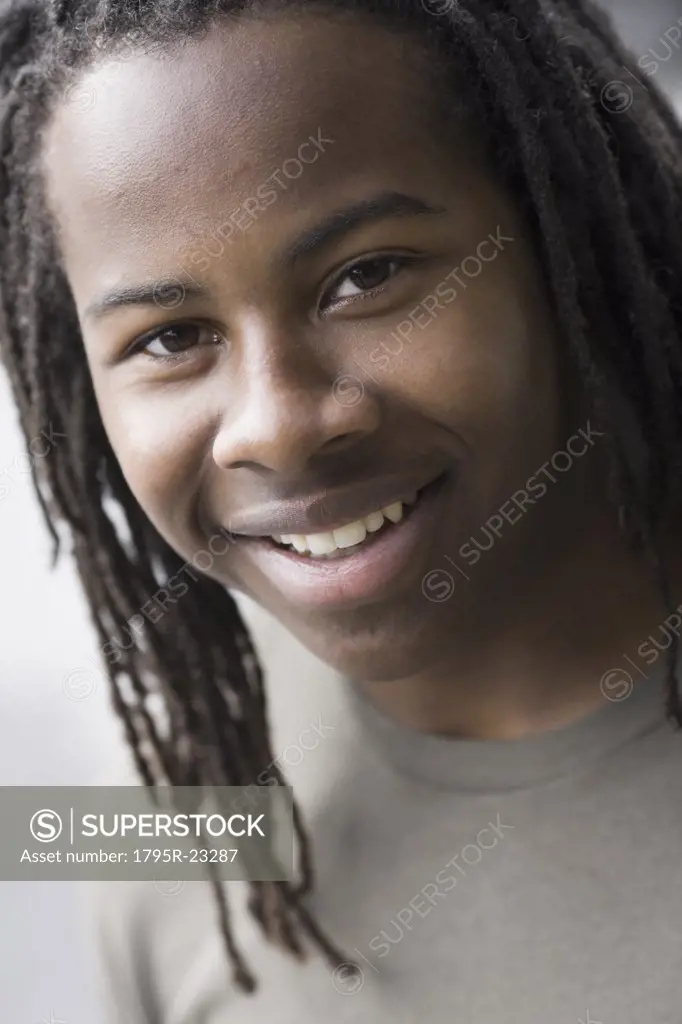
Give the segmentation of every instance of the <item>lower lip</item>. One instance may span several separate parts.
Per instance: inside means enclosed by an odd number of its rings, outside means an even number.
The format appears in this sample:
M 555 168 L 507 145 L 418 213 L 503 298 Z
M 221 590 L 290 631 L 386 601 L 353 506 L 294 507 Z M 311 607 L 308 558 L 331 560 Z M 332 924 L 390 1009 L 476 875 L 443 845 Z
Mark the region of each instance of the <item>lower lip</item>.
M 268 540 L 242 538 L 240 544 L 258 568 L 277 587 L 287 600 L 300 605 L 319 606 L 341 606 L 359 603 L 381 597 L 383 591 L 393 590 L 398 579 L 405 574 L 414 575 L 432 542 L 434 526 L 444 505 L 442 498 L 448 478 L 441 476 L 422 490 L 417 501 L 399 523 L 384 527 L 375 538 L 348 555 L 327 560 L 308 558 L 278 547 Z

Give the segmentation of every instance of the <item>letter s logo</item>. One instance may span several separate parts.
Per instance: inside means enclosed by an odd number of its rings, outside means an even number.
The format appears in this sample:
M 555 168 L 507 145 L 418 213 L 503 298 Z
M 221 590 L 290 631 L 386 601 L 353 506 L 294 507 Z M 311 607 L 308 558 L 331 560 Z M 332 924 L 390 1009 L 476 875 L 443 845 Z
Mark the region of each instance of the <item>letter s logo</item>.
M 51 842 L 58 838 L 62 831 L 63 825 L 60 817 L 55 811 L 48 809 L 44 809 L 37 812 L 32 816 L 29 827 L 32 835 L 38 842 Z

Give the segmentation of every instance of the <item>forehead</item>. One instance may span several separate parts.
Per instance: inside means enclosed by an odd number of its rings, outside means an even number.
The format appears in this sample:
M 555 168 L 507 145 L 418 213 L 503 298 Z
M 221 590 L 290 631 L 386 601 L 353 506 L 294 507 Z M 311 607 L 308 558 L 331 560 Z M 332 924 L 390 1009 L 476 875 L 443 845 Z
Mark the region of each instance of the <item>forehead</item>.
M 180 248 L 215 225 L 216 218 L 254 193 L 312 136 L 333 140 L 296 180 L 288 180 L 276 204 L 278 225 L 297 214 L 312 195 L 341 199 L 345 188 L 351 201 L 365 187 L 399 187 L 428 170 L 436 177 L 437 133 L 431 129 L 427 64 L 413 40 L 363 20 L 290 15 L 216 23 L 204 36 L 184 41 L 163 54 L 139 52 L 98 64 L 84 75 L 76 93 L 67 93 L 57 107 L 45 137 L 44 158 L 49 200 L 57 219 L 67 262 L 74 275 L 95 258 L 87 239 L 106 240 L 106 252 L 98 249 L 97 260 L 110 264 L 112 276 L 132 246 L 152 254 L 160 242 Z

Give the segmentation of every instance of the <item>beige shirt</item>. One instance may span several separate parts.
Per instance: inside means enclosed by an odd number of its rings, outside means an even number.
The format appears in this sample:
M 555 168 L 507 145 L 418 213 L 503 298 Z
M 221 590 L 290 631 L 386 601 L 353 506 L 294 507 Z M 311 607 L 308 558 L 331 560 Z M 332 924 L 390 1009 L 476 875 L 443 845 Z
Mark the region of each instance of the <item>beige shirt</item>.
M 682 739 L 664 720 L 660 681 L 661 657 L 650 680 L 568 728 L 517 742 L 449 740 L 403 730 L 381 716 L 349 686 L 273 629 L 269 642 L 275 740 L 312 832 L 319 881 L 311 907 L 324 928 L 363 969 L 358 982 L 330 968 L 315 952 L 303 967 L 266 942 L 244 908 L 244 885 L 228 882 L 238 942 L 260 985 L 255 996 L 234 991 L 210 892 L 205 883 L 187 883 L 165 893 L 147 882 L 100 885 L 96 905 L 96 928 L 110 1024 L 434 1024 L 457 1021 L 485 1024 L 681 1024 L 682 1003 Z

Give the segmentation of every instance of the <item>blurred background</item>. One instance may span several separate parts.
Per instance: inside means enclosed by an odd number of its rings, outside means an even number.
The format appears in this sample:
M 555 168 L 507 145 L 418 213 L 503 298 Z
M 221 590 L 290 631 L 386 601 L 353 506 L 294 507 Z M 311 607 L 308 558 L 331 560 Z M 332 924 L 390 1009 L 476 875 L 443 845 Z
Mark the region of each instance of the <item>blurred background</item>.
M 674 26 L 682 27 L 682 0 L 604 0 L 600 4 L 612 14 L 623 38 L 640 63 L 646 74 L 654 77 L 660 86 L 669 93 L 682 119 L 682 41 L 678 41 Z M 672 27 L 673 31 L 666 38 L 664 33 Z M 654 63 L 659 66 L 655 70 Z
M 31 487 L 7 384 L 0 369 L 0 572 L 11 584 L 1 591 L 2 642 L 0 646 L 0 785 L 86 785 L 124 755 L 116 721 L 108 703 L 106 683 L 100 671 L 93 634 L 72 568 L 65 563 L 50 571 L 50 550 Z M 70 883 L 0 883 L 0 1021 L 4 1024 L 99 1024 L 88 933 L 81 918 L 78 887 Z M 612 12 L 622 35 L 636 57 L 646 58 L 647 71 L 671 96 L 682 118 L 682 45 L 675 30 L 666 38 L 664 32 L 676 25 L 682 28 L 682 0 L 612 0 L 605 4 Z M 270 628 L 256 621 L 256 630 Z

